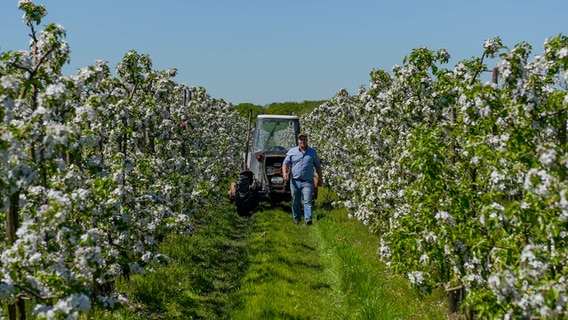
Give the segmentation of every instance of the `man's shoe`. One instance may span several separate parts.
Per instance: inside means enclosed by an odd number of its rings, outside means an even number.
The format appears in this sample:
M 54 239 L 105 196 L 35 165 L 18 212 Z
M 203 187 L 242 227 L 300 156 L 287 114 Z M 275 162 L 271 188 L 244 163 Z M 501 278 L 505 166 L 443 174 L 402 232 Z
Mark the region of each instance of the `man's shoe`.
M 294 224 L 298 225 L 300 222 L 301 221 L 294 220 Z
M 306 220 L 306 225 L 308 226 L 312 225 L 312 220 Z

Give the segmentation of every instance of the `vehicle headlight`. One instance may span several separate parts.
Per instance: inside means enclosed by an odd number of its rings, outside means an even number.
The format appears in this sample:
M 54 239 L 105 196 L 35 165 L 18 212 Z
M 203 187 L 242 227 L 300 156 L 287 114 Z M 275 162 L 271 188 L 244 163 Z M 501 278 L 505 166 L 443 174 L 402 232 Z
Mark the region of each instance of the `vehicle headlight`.
M 271 178 L 271 183 L 274 184 L 283 184 L 284 182 L 284 181 L 283 177 L 279 176 L 274 176 L 272 177 Z

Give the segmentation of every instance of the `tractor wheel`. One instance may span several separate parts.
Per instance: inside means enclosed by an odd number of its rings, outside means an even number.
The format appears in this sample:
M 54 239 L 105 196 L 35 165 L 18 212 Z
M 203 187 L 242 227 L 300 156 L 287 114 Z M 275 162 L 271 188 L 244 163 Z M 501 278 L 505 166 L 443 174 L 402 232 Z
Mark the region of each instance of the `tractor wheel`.
M 236 183 L 236 187 L 235 200 L 237 212 L 240 216 L 245 216 L 249 214 L 252 201 L 249 186 L 249 179 L 245 176 L 239 176 Z

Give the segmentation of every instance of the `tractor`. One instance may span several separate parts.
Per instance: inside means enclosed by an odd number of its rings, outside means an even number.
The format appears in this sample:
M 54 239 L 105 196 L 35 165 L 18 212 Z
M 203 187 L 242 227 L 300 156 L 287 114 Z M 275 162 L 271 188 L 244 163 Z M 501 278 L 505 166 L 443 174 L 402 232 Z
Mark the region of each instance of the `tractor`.
M 238 175 L 236 182 L 232 183 L 228 192 L 229 200 L 235 203 L 237 213 L 242 216 L 248 215 L 262 202 L 269 202 L 273 204 L 291 200 L 290 181 L 284 181 L 283 177 L 282 166 L 288 150 L 296 146 L 300 129 L 300 125 L 298 116 L 282 115 L 258 115 L 253 129 L 251 125 L 252 121 L 249 114 L 249 128 L 247 138 L 246 150 L 244 156 L 242 170 Z M 251 141 L 251 133 L 254 134 Z

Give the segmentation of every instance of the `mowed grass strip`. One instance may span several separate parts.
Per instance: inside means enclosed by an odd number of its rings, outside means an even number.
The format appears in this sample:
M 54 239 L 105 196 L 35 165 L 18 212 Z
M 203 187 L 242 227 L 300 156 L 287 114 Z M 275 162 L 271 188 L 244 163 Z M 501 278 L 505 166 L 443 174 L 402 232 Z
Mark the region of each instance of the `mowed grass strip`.
M 252 217 L 252 227 L 249 238 L 249 267 L 242 280 L 240 297 L 242 302 L 232 315 L 232 319 L 329 319 L 336 306 L 331 303 L 334 289 L 325 272 L 326 267 L 322 262 L 318 249 L 317 237 L 314 228 L 301 225 L 295 225 L 292 221 L 291 214 L 279 208 L 258 210 Z
M 190 236 L 169 236 L 161 245 L 163 252 L 171 258 L 169 266 L 156 267 L 156 272 L 133 276 L 128 280 L 118 282 L 115 290 L 129 301 L 112 311 L 95 309 L 85 319 L 358 319 L 448 319 L 445 297 L 438 294 L 422 298 L 410 287 L 407 279 L 390 274 L 378 257 L 379 240 L 361 222 L 348 218 L 344 209 L 333 209 L 328 206 L 331 199 L 324 191 L 316 203 L 314 226 L 293 225 L 288 202 L 274 208 L 265 203 L 249 217 L 240 217 L 234 211 L 234 206 L 228 203 L 199 213 L 195 216 L 195 233 Z
M 232 315 L 232 319 L 438 319 L 448 318 L 445 297 L 438 293 L 427 297 L 421 297 L 409 284 L 407 279 L 391 274 L 378 257 L 379 239 L 368 232 L 368 228 L 357 220 L 349 219 L 344 209 L 331 209 L 326 204 L 329 198 L 322 189 L 322 195 L 316 203 L 314 226 L 294 225 L 288 209 L 263 209 L 253 214 L 249 243 L 249 268 L 243 278 L 240 296 L 243 301 Z

